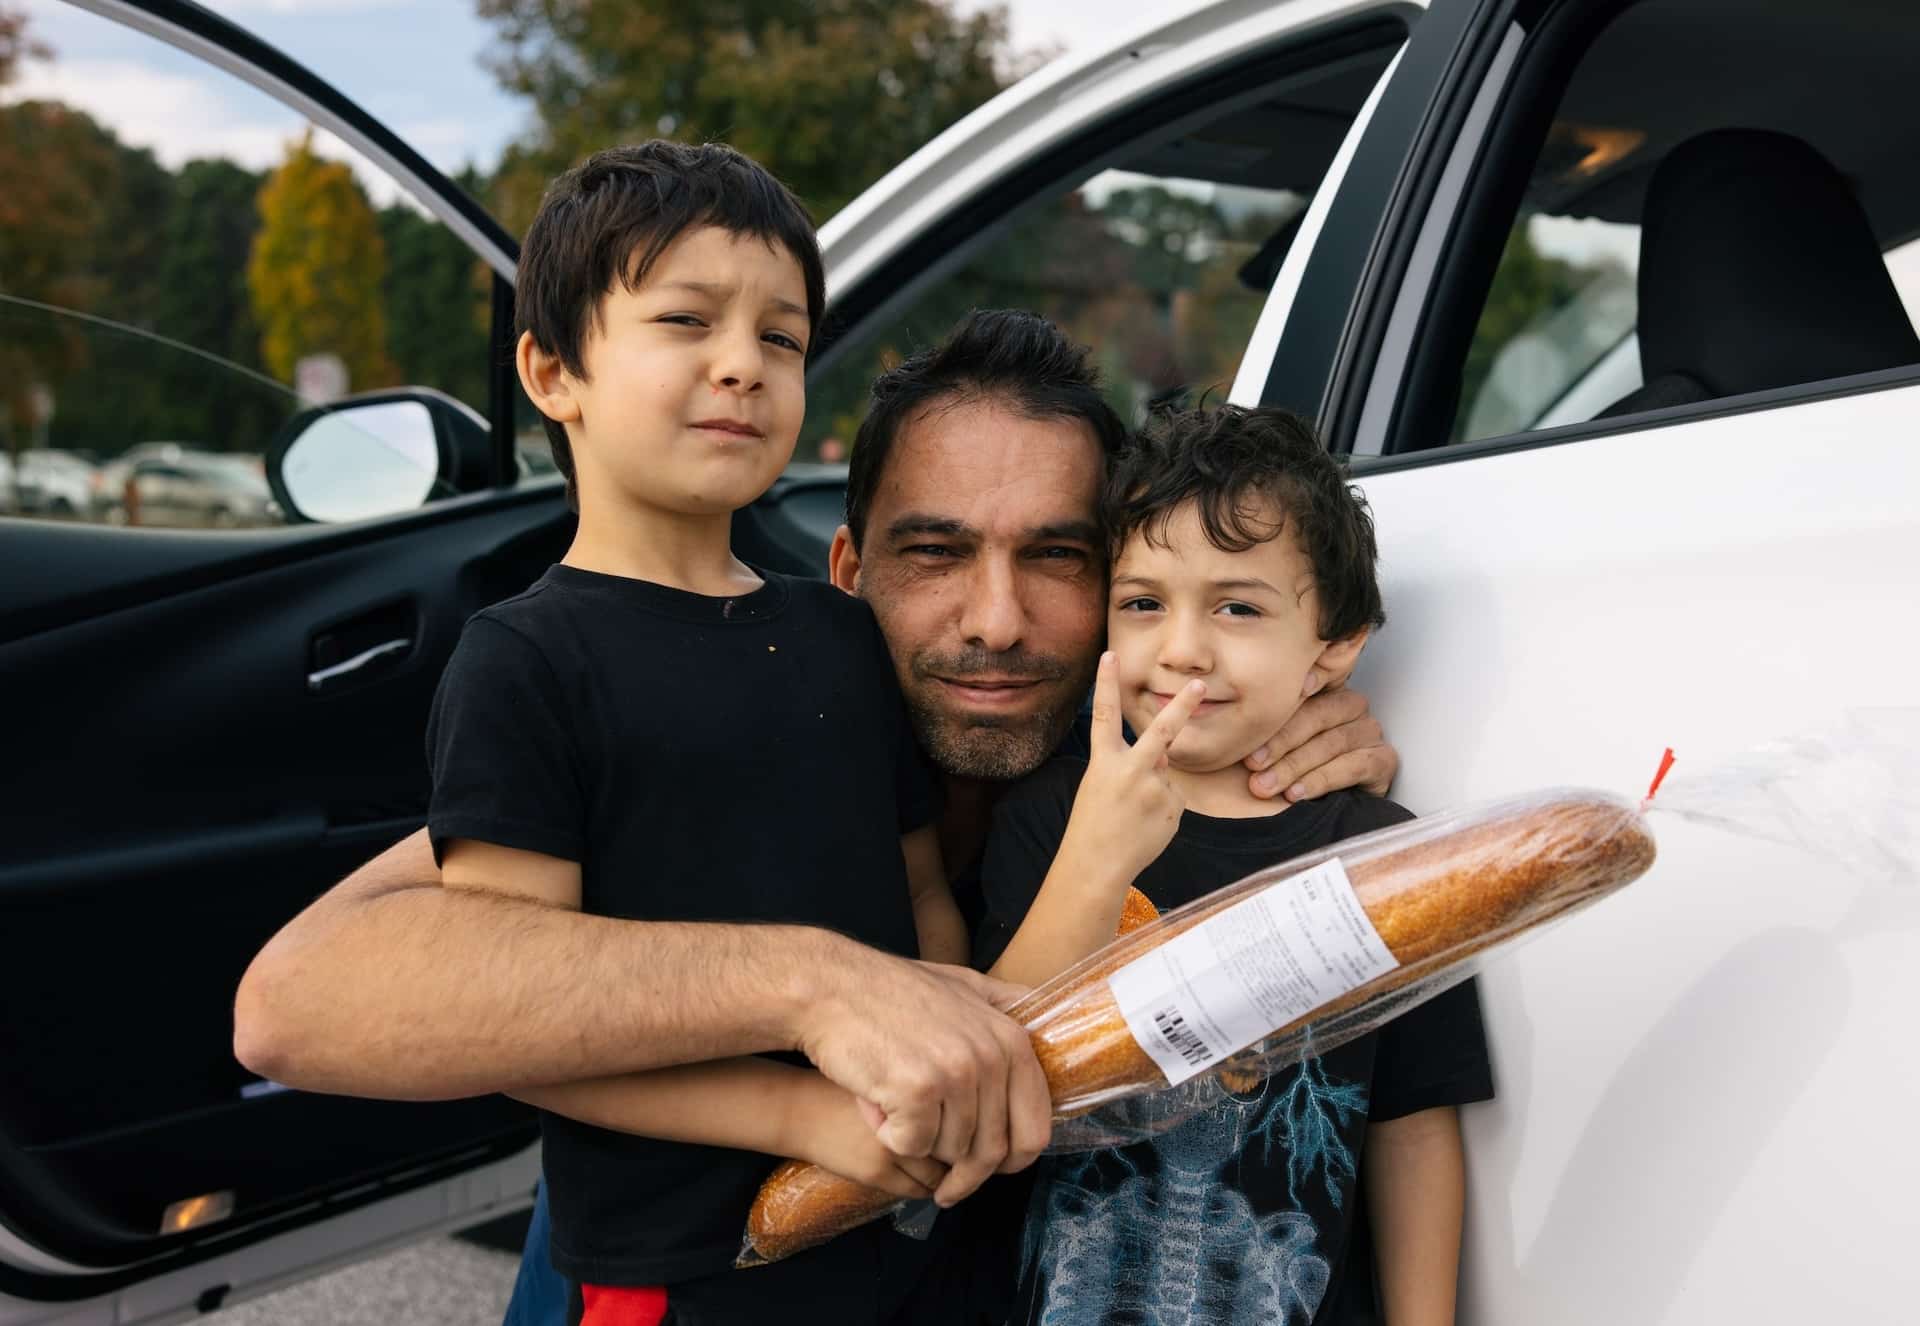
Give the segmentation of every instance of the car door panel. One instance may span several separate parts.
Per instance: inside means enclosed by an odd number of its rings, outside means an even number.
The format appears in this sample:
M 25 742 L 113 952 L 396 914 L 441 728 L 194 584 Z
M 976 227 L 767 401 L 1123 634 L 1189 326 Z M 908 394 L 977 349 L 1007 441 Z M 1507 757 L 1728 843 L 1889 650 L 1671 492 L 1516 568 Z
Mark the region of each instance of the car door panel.
M 1853 1276 L 1863 1234 L 1908 1224 L 1903 1187 L 1860 1159 L 1868 1138 L 1901 1138 L 1920 1105 L 1920 1056 L 1886 1013 L 1920 1001 L 1920 892 L 1857 878 L 1832 859 L 1655 815 L 1662 860 L 1626 893 L 1489 965 L 1482 982 L 1500 1098 L 1465 1111 L 1469 1172 L 1463 1320 L 1581 1322 L 1778 1319 L 1835 1313 L 1882 1320 L 1892 1287 L 1920 1288 L 1911 1259 Z M 1679 752 L 1678 778 L 1761 743 L 1832 725 L 1846 709 L 1920 711 L 1913 567 L 1920 564 L 1920 456 L 1910 444 L 1920 385 L 1907 385 L 1519 449 L 1359 469 L 1378 526 L 1389 624 L 1370 646 L 1358 678 L 1405 758 L 1395 796 L 1421 811 L 1544 785 L 1580 783 L 1636 794 L 1667 744 Z
M 117 584 L 101 551 L 82 580 L 97 611 L 0 642 L 0 671 L 19 703 L 9 717 L 11 747 L 32 755 L 7 775 L 8 848 L 0 873 L 0 978 L 10 1016 L 0 1023 L 0 1060 L 33 1068 L 0 1076 L 0 1217 L 29 1242 L 80 1266 L 112 1267 L 195 1238 L 159 1236 L 168 1204 L 205 1193 L 233 1191 L 237 1210 L 214 1234 L 268 1222 L 291 1208 L 457 1155 L 526 1145 L 530 1112 L 500 1099 L 425 1105 L 367 1102 L 264 1089 L 232 1058 L 231 996 L 247 961 L 276 929 L 323 889 L 423 820 L 427 793 L 423 724 L 438 675 L 469 613 L 528 584 L 564 547 L 572 526 L 555 486 L 514 497 L 466 499 L 404 521 L 322 535 L 198 536 L 153 578 L 140 548 L 175 536 L 92 530 L 122 550 Z M 315 639 L 370 612 L 385 623 L 400 603 L 418 632 L 403 657 L 352 685 L 311 689 Z M 9 558 L 74 538 L 66 527 L 8 527 Z M 30 617 L 53 612 L 58 576 L 46 576 L 35 595 L 9 596 Z

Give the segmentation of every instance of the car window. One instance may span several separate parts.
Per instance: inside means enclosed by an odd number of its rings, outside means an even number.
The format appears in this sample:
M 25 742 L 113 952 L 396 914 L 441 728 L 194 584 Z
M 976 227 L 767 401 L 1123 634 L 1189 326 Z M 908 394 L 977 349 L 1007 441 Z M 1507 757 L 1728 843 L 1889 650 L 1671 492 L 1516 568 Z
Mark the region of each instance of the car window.
M 393 178 L 319 127 L 245 82 L 148 36 L 52 0 L 13 5 L 25 16 L 24 41 L 0 73 L 0 190 L 11 202 L 0 213 L 0 514 L 130 527 L 260 528 L 286 520 L 265 481 L 264 458 L 276 431 L 299 409 L 370 389 L 409 385 L 436 388 L 486 413 L 490 283 L 466 245 L 416 204 Z
M 1639 226 L 1532 213 L 1521 218 L 1510 235 L 1477 326 L 1462 375 L 1461 404 L 1449 441 L 1471 441 L 1589 420 L 1644 385 L 1636 335 Z M 1920 328 L 1920 241 L 1909 241 L 1886 252 L 1883 260 L 1909 319 Z
M 1114 405 L 1126 419 L 1136 418 L 1152 401 L 1184 392 L 1225 396 L 1293 234 L 1347 129 L 1393 51 L 1390 45 L 1373 54 L 1287 77 L 1285 84 L 1241 96 L 1123 148 L 1037 198 L 1010 201 L 999 224 L 973 239 L 958 266 L 866 319 L 809 385 L 808 420 L 796 458 L 803 461 L 844 461 L 867 406 L 869 384 L 879 372 L 938 339 L 972 308 L 1017 307 L 1041 313 L 1096 352 Z
M 1501 211 L 1466 193 L 1462 215 L 1472 220 L 1447 243 L 1434 289 L 1441 293 L 1410 356 L 1417 367 L 1399 405 L 1390 452 L 1416 450 L 1787 388 L 1910 365 L 1920 368 L 1920 189 L 1907 166 L 1920 142 L 1911 121 L 1873 113 L 1876 95 L 1896 95 L 1909 76 L 1902 54 L 1920 39 L 1920 12 L 1852 0 L 1770 6 L 1740 18 L 1738 43 L 1722 42 L 1728 10 L 1710 0 L 1668 0 L 1629 7 L 1576 52 L 1559 45 L 1568 27 L 1545 24 L 1522 55 L 1505 124 L 1497 124 L 1476 185 L 1481 195 L 1520 194 Z M 1664 353 L 1649 382 L 1642 344 L 1644 281 L 1657 283 Z M 1666 228 L 1668 265 L 1643 268 L 1642 232 L 1653 208 Z M 1684 51 L 1716 49 L 1709 66 L 1687 63 Z M 1530 113 L 1546 123 L 1530 135 L 1521 121 Z

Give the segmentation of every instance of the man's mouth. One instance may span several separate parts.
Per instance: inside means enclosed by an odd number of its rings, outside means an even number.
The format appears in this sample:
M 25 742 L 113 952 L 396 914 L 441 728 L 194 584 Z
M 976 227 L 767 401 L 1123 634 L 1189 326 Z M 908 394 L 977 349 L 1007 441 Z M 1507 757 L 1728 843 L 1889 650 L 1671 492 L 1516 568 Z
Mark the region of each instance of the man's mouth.
M 976 708 L 1017 708 L 1040 683 L 1038 679 L 976 677 L 954 678 L 935 676 L 933 679 L 955 697 Z

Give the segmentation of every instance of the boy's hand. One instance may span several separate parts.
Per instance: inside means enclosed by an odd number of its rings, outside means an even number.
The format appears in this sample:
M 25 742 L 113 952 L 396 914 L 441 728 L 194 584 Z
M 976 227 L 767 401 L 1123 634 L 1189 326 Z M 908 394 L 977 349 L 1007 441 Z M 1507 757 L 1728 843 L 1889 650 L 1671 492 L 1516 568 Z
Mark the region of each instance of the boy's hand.
M 809 1074 L 798 1080 L 784 1111 L 782 1155 L 814 1163 L 843 1177 L 904 1199 L 930 1198 L 948 1174 L 948 1167 L 928 1157 L 901 1157 L 881 1145 L 858 1099 L 819 1074 Z
M 1336 684 L 1307 698 L 1283 728 L 1242 762 L 1250 770 L 1249 787 L 1255 797 L 1268 798 L 1283 795 L 1290 803 L 1312 799 L 1343 788 L 1356 787 L 1385 796 L 1400 766 L 1397 751 L 1385 741 L 1380 723 L 1372 716 L 1365 695 Z
M 1122 731 L 1116 658 L 1110 650 L 1100 657 L 1094 690 L 1090 756 L 1062 842 L 1061 857 L 1072 851 L 1075 861 L 1098 862 L 1102 873 L 1128 884 L 1163 852 L 1177 829 L 1185 804 L 1168 777 L 1168 750 L 1205 696 L 1205 683 L 1193 680 L 1166 705 L 1130 747 Z

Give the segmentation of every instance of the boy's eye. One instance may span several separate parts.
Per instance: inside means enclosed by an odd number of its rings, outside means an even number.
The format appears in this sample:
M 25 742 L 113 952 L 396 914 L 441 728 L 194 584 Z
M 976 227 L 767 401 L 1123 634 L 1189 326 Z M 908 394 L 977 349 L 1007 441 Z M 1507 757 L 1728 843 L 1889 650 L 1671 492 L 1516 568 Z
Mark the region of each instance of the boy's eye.
M 704 325 L 702 319 L 695 315 L 679 313 L 665 315 L 658 320 L 662 322 L 678 325 L 696 326 Z
M 762 339 L 787 349 L 797 352 L 804 352 L 804 347 L 796 338 L 784 332 L 769 332 Z
M 1124 612 L 1147 612 L 1160 611 L 1162 607 L 1159 601 L 1148 597 L 1135 597 L 1124 601 L 1118 605 L 1118 610 Z
M 1223 604 L 1220 610 L 1228 615 L 1246 617 L 1258 617 L 1262 614 L 1257 608 L 1249 604 L 1237 602 Z

